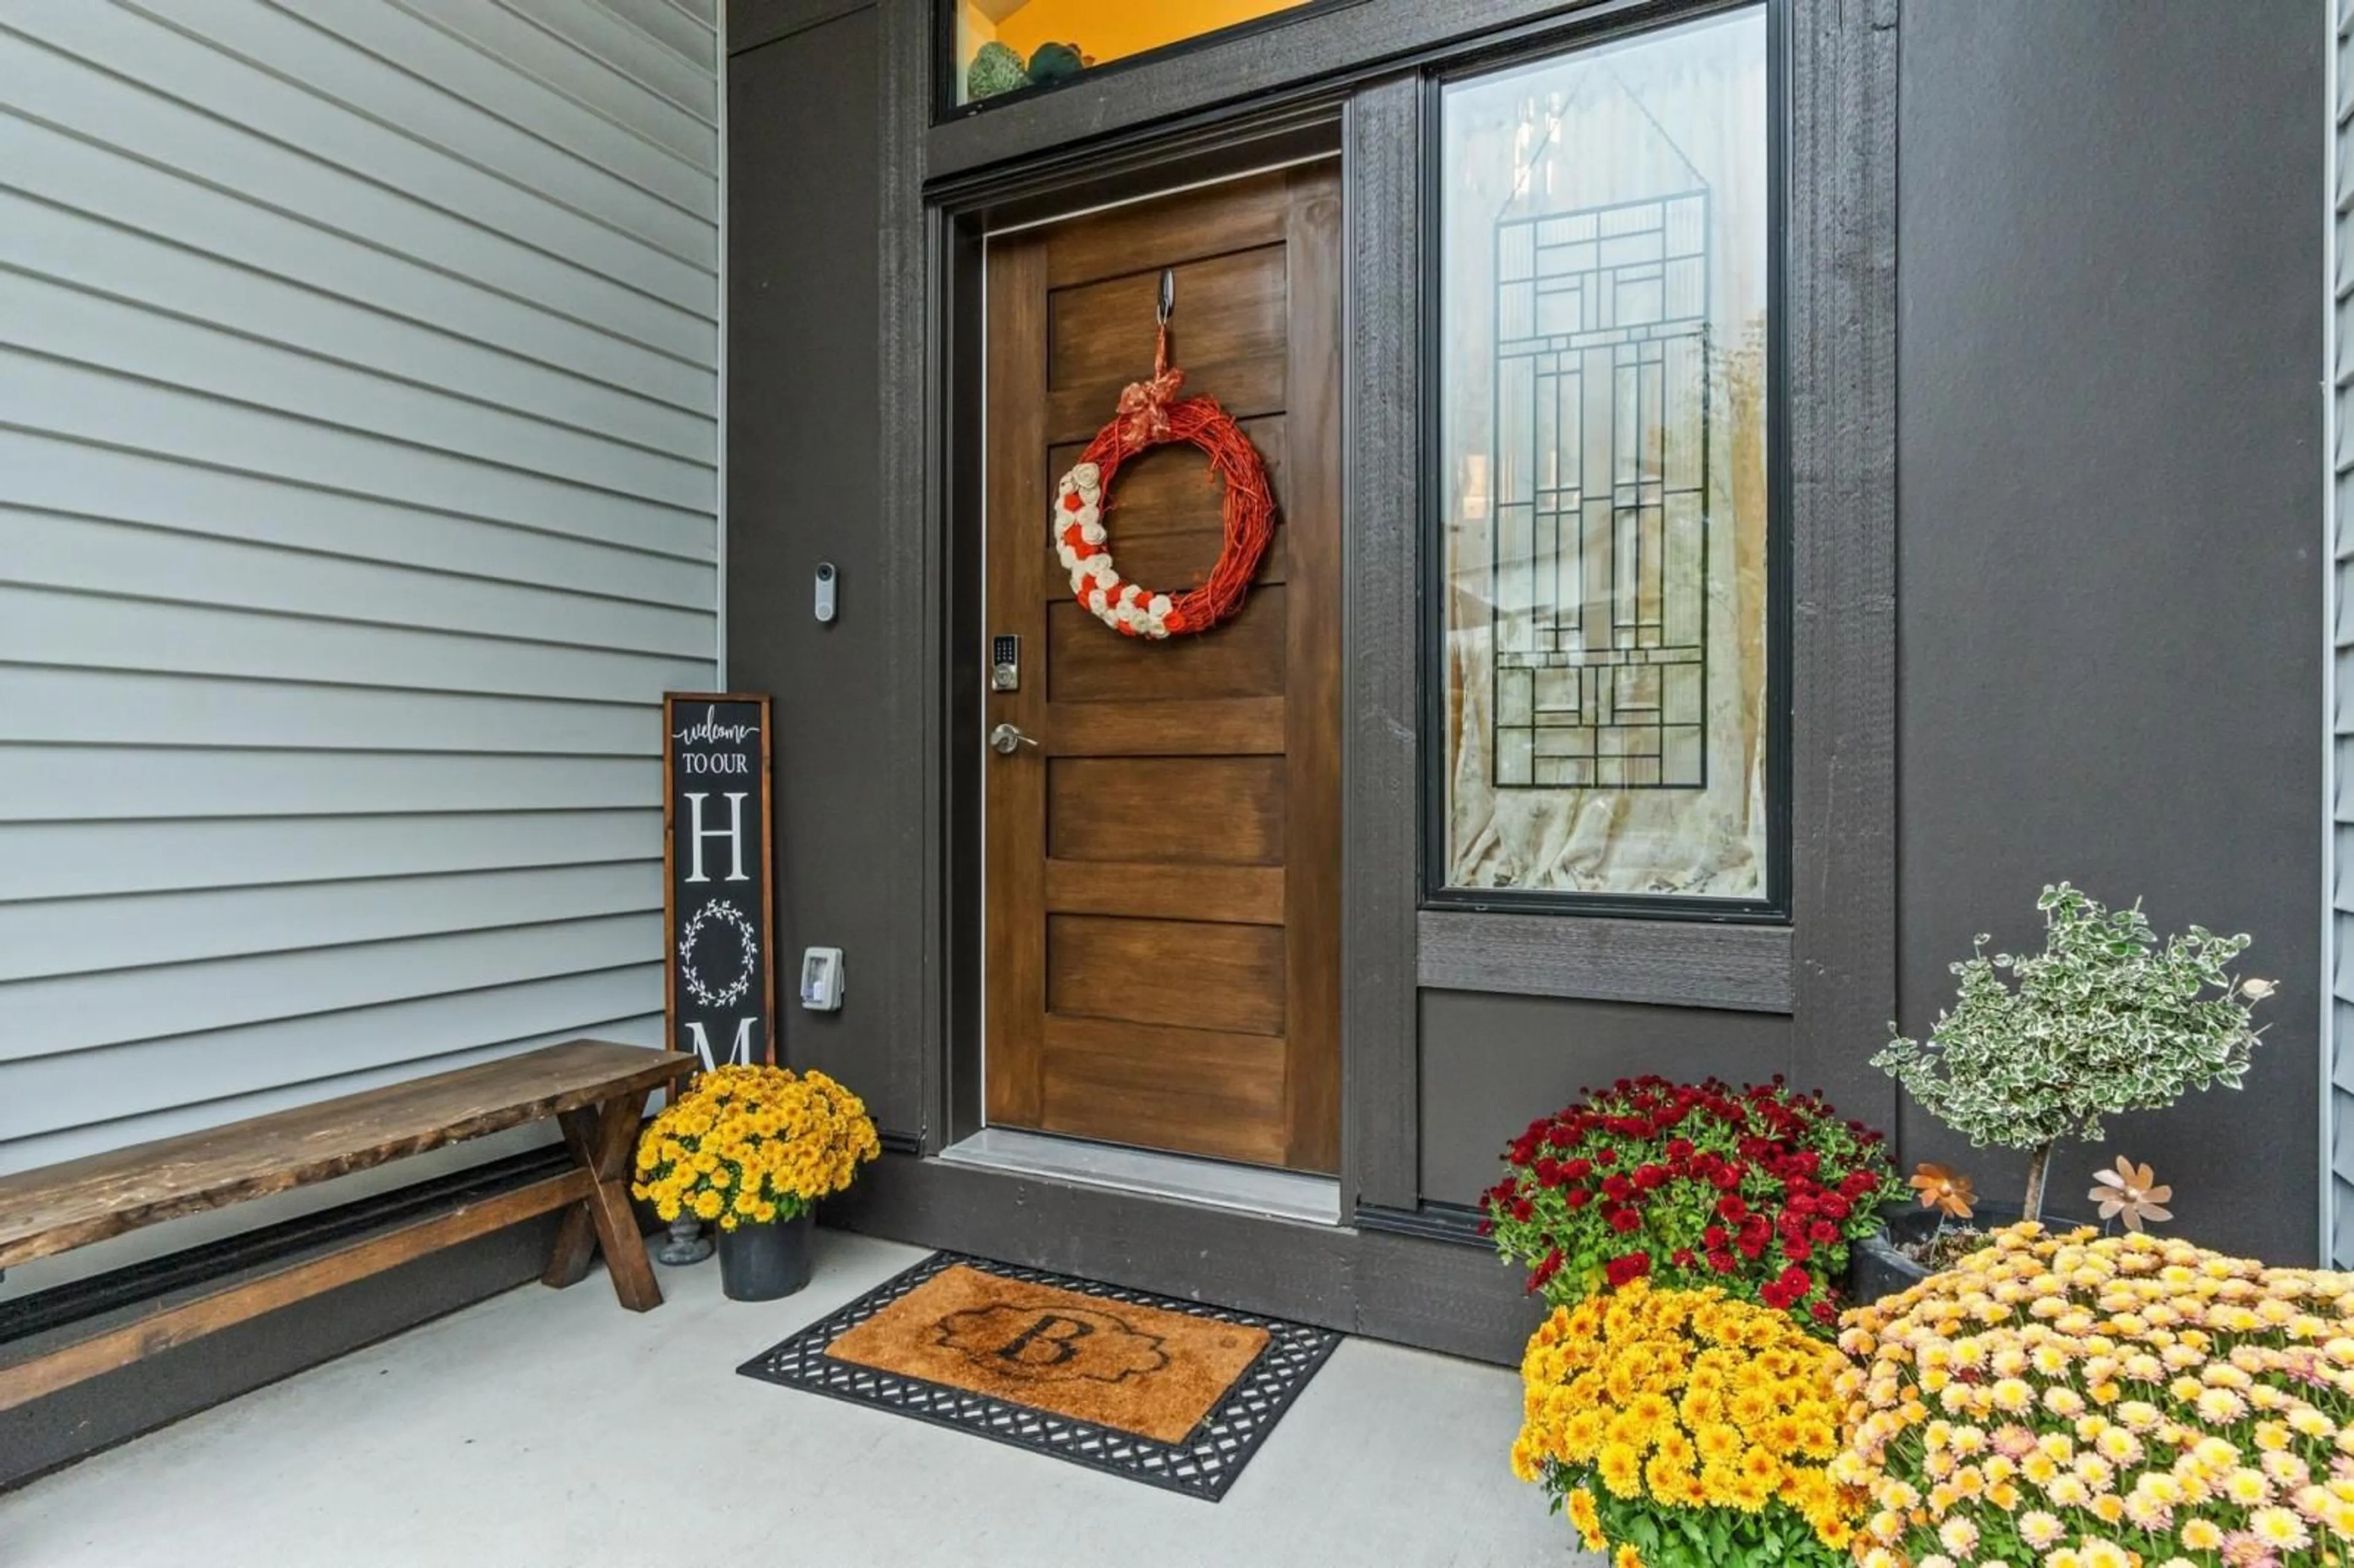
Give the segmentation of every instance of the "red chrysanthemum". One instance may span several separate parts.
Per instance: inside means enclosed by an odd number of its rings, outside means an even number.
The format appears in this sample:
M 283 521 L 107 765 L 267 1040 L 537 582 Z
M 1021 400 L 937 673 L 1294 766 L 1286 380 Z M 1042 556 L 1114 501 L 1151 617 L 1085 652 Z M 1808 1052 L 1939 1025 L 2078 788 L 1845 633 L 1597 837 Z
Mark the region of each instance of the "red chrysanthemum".
M 1526 1263 L 1549 1298 L 1565 1301 L 1630 1277 L 1637 1266 L 1666 1286 L 1716 1284 L 1738 1296 L 1798 1313 L 1813 1325 L 1826 1322 L 1850 1242 L 1873 1226 L 1879 1205 L 1900 1191 L 1879 1136 L 1837 1118 L 1818 1094 L 1799 1094 L 1776 1082 L 1735 1088 L 1716 1080 L 1683 1085 L 1646 1077 L 1626 1078 L 1529 1126 L 1506 1150 L 1511 1170 L 1481 1200 L 1500 1252 Z

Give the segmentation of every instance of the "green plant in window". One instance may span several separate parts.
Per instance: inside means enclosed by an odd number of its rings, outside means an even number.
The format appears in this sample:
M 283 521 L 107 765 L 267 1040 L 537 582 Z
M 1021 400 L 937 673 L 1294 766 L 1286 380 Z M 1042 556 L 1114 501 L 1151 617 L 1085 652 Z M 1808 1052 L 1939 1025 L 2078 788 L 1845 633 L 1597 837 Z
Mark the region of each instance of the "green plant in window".
M 1048 42 L 1040 45 L 1032 54 L 1026 68 L 1026 79 L 1033 86 L 1060 80 L 1080 74 L 1087 63 L 1087 58 L 1076 45 L 1058 42 Z
M 992 40 L 981 47 L 967 69 L 967 96 L 969 101 L 978 101 L 1020 89 L 1029 84 L 1021 55 L 1005 44 Z
M 2258 1036 L 2247 1005 L 2272 994 L 2272 982 L 2233 976 L 2230 966 L 2251 943 L 2247 935 L 2220 936 L 2197 926 L 2160 942 L 2138 906 L 2112 911 L 2064 882 L 2045 888 L 2036 903 L 2047 924 L 2041 953 L 1987 955 L 1984 934 L 1975 939 L 1972 958 L 1950 966 L 1959 980 L 1957 999 L 1922 1042 L 1898 1035 L 1872 1062 L 1897 1078 L 1920 1105 L 1973 1141 L 2023 1150 L 2031 1154 L 2024 1214 L 2040 1217 L 2050 1156 L 2062 1137 L 2101 1139 L 2105 1116 L 2166 1107 L 2190 1088 L 2240 1087 Z

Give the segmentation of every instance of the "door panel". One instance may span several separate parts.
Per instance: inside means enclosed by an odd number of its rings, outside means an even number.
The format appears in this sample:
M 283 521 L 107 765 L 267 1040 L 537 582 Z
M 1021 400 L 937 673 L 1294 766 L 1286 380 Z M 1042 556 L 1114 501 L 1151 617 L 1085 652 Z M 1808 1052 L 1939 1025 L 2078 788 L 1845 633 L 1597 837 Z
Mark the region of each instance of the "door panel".
M 1186 394 L 1214 397 L 1242 423 L 1282 409 L 1288 367 L 1283 355 L 1268 355 L 1200 366 L 1186 365 Z M 1085 445 L 1109 416 L 1119 391 L 1128 381 L 1116 384 L 1085 385 L 1057 389 L 1048 395 L 1044 412 L 1049 440 Z M 1151 344 L 1149 330 L 1140 368 L 1129 380 L 1150 373 Z M 1214 503 L 1203 514 L 1215 520 Z M 1152 319 L 1149 304 L 1145 317 L 1149 329 Z
M 1279 927 L 1203 921 L 1051 915 L 1047 917 L 1048 1007 L 1052 1013 L 1278 1035 L 1284 1030 L 1285 955 L 1282 931 Z
M 1044 1119 L 1064 1134 L 1133 1143 L 1139 1121 L 1150 1124 L 1167 1146 L 1210 1156 L 1265 1164 L 1285 1164 L 1286 1042 L 1273 1035 L 1221 1033 L 1198 1028 L 1161 1029 L 1057 1014 L 1045 1020 Z
M 1284 923 L 1284 872 L 1280 865 L 1184 865 L 1167 863 L 1047 861 L 1044 894 L 1047 913 L 1105 914 L 1197 919 L 1280 926 Z
M 1070 704 L 1162 702 L 1284 694 L 1288 647 L 1288 584 L 1253 589 L 1235 617 L 1207 634 L 1153 643 L 1114 632 L 1067 595 L 1067 579 L 1057 570 L 1053 578 L 1066 595 L 1047 609 L 1049 677 L 1054 700 Z M 1120 547 L 1115 532 L 1110 544 L 1117 559 Z M 1171 652 L 1182 649 L 1183 659 L 1170 658 Z M 1117 508 L 1107 527 L 1117 528 Z
M 1021 688 L 987 697 L 986 725 L 1014 724 L 1039 744 L 986 760 L 986 1101 L 991 1123 L 1306 1170 L 1338 1168 L 1340 195 L 1331 164 L 1278 172 L 991 241 L 988 260 L 986 631 L 1023 638 Z M 1114 410 L 1122 387 L 1150 374 L 1161 269 L 1174 269 L 1172 359 L 1186 371 L 1185 394 L 1215 397 L 1242 421 L 1267 468 L 1279 511 L 1275 542 L 1240 614 L 1210 632 L 1152 643 L 1119 635 L 1072 601 L 1046 526 L 1053 484 Z M 1124 577 L 1174 594 L 1204 577 L 1220 549 L 1220 490 L 1200 452 L 1177 445 L 1124 464 L 1105 520 Z
M 1186 584 L 1204 576 L 1215 560 L 1222 539 L 1216 528 L 1193 528 L 1122 539 L 1119 559 L 1123 576 L 1150 584 Z M 1258 587 L 1283 583 L 1288 577 L 1287 537 L 1279 524 L 1270 540 L 1253 581 Z M 1055 470 L 1058 474 L 1072 466 L 1066 462 Z
M 1284 860 L 1286 772 L 1281 756 L 1187 758 L 1150 755 L 1123 758 L 1053 758 L 1046 760 L 1049 861 L 1129 861 L 1276 865 Z
M 1195 390 L 1191 366 L 1198 366 L 1206 380 L 1229 365 L 1280 359 L 1286 340 L 1288 246 L 1277 244 L 1174 267 L 1174 296 L 1182 302 L 1189 391 Z M 1054 295 L 1049 383 L 1054 391 L 1080 390 L 1112 394 L 1139 376 L 1133 354 L 1141 322 L 1148 370 L 1160 277 L 1158 268 L 1098 282 L 1061 287 Z M 1258 410 L 1231 409 L 1238 418 Z
M 1255 247 L 1286 242 L 1290 230 L 1294 188 L 1279 176 L 1203 187 L 1126 208 L 1100 222 L 1064 225 L 1047 259 L 1047 286 L 1058 288 L 1136 271 L 1140 255 L 1152 258 L 1151 267 L 1180 265 Z
M 1044 744 L 1047 756 L 1172 756 L 1281 753 L 1287 730 L 1282 697 L 1193 700 L 1176 707 L 1149 703 L 1103 705 L 1087 714 L 1085 726 L 1072 726 Z

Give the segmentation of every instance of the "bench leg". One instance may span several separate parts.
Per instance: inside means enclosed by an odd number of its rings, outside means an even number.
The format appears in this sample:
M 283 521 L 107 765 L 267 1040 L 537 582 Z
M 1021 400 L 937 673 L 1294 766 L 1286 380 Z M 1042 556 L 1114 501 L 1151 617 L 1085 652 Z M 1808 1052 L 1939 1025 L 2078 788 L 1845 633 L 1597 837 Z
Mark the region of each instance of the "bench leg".
M 602 1107 L 561 1113 L 558 1122 L 576 1160 L 595 1179 L 590 1196 L 567 1212 L 542 1281 L 559 1289 L 578 1282 L 586 1273 L 591 1256 L 601 1248 L 619 1299 L 629 1308 L 642 1312 L 661 1304 L 662 1297 L 636 1224 L 627 1189 L 644 1097 L 631 1096 L 607 1102 Z
M 586 1200 L 567 1208 L 542 1282 L 554 1288 L 567 1288 L 585 1277 L 596 1252 L 596 1237 L 590 1205 Z M 597 1117 L 594 1107 L 558 1114 L 559 1128 L 577 1164 L 595 1176 Z
M 542 1282 L 554 1288 L 566 1288 L 584 1278 L 596 1251 L 595 1231 L 586 1201 L 567 1207 Z

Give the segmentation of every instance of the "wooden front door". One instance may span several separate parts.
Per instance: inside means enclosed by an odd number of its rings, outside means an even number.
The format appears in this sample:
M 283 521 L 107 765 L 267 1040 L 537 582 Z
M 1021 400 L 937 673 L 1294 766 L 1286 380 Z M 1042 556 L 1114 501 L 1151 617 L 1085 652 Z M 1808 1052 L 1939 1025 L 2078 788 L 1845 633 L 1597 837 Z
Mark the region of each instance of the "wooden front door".
M 991 240 L 987 256 L 985 631 L 1021 637 L 1020 686 L 986 697 L 984 728 L 1010 723 L 1039 744 L 985 758 L 985 1053 L 991 1123 L 1306 1171 L 1338 1170 L 1339 1106 L 1341 208 L 1336 165 L 1320 164 L 1260 175 Z M 1185 371 L 1184 393 L 1217 397 L 1261 452 L 1280 509 L 1273 546 L 1240 613 L 1207 633 L 1151 642 L 1121 635 L 1074 601 L 1047 521 L 1055 482 L 1115 409 L 1122 387 L 1151 375 L 1161 274 L 1172 268 L 1172 361 Z M 1202 580 L 1220 550 L 1220 491 L 1201 451 L 1176 442 L 1122 464 L 1104 519 L 1122 577 L 1174 594 Z

